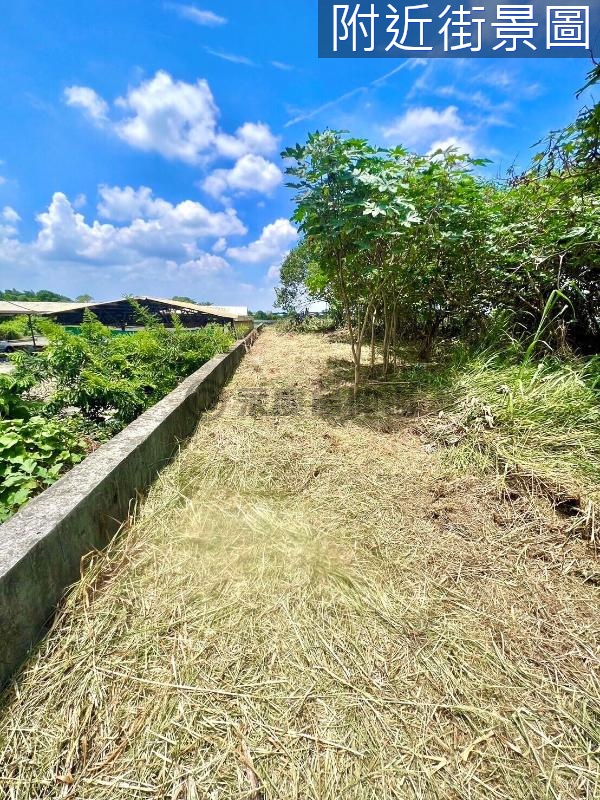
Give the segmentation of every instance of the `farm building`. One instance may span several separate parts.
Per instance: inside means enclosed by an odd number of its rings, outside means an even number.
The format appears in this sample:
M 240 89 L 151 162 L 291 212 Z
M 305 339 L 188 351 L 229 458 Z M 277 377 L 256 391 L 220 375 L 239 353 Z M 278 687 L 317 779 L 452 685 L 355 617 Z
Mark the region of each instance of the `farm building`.
M 58 323 L 64 325 L 80 325 L 83 319 L 84 310 L 89 309 L 104 325 L 123 329 L 137 325 L 135 310 L 127 297 L 119 300 L 100 302 L 44 302 L 0 301 L 0 317 L 12 317 L 22 315 L 51 317 Z M 172 326 L 172 316 L 177 315 L 186 327 L 195 328 L 202 327 L 210 323 L 235 324 L 249 321 L 247 309 L 242 307 L 223 307 L 198 305 L 194 303 L 143 296 L 132 298 L 142 307 L 160 319 L 167 327 Z

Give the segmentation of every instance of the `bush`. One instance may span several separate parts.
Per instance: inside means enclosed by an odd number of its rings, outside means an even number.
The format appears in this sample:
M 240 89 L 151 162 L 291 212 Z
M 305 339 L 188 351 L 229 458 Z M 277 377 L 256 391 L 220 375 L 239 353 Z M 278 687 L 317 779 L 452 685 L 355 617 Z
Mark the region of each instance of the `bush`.
M 27 420 L 33 415 L 38 412 L 40 404 L 31 401 L 27 401 L 22 397 L 32 386 L 32 380 L 15 380 L 12 376 L 4 375 L 0 375 L 0 420 L 12 419 Z
M 168 329 L 142 310 L 144 329 L 126 336 L 116 336 L 87 311 L 79 334 L 70 333 L 56 325 L 45 330 L 50 345 L 41 353 L 34 355 L 21 354 L 13 359 L 19 380 L 51 381 L 56 388 L 46 404 L 51 414 L 73 406 L 88 420 L 109 424 L 113 431 L 120 429 L 175 388 L 177 384 L 216 354 L 228 350 L 234 341 L 232 334 L 221 326 L 211 325 L 199 330 L 185 329 L 177 319 L 173 329 Z
M 20 353 L 10 356 L 15 368 L 12 376 L 0 376 L 0 522 L 6 519 L 32 496 L 56 480 L 60 474 L 85 456 L 86 446 L 83 431 L 97 441 L 104 440 L 127 424 L 177 386 L 179 382 L 215 355 L 228 350 L 234 341 L 231 332 L 216 324 L 199 330 L 186 330 L 176 318 L 173 329 L 167 329 L 141 309 L 139 313 L 145 328 L 131 335 L 115 336 L 90 313 L 86 314 L 79 334 L 70 333 L 60 326 L 47 322 L 42 326 L 50 344 L 42 353 Z M 40 383 L 50 387 L 50 396 L 43 401 L 31 399 L 31 390 Z
M 56 422 L 37 415 L 26 420 L 18 419 L 0 420 L 0 522 L 4 521 L 31 497 L 57 480 L 61 473 L 81 460 L 85 454 L 85 445 L 68 421 Z
M 0 323 L 0 340 L 6 340 L 11 341 L 20 339 L 26 337 L 29 329 L 28 321 L 26 317 L 17 317 L 15 318 L 6 320 Z
M 31 327 L 28 316 L 17 316 L 17 317 L 6 319 L 0 322 L 0 340 L 12 341 L 24 338 L 31 339 Z M 53 325 L 50 321 L 42 318 L 32 317 L 32 323 L 35 334 L 43 334 L 45 328 L 48 324 Z

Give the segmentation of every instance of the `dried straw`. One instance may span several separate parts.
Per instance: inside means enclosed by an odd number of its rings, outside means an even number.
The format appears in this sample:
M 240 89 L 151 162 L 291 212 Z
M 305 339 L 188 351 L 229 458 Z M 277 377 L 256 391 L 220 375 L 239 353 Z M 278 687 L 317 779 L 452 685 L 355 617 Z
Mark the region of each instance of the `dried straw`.
M 218 407 L 206 416 L 189 446 L 162 475 L 133 524 L 105 553 L 94 558 L 72 591 L 51 632 L 8 693 L 0 717 L 0 795 L 7 798 L 121 798 L 387 800 L 394 798 L 587 798 L 599 796 L 598 592 L 587 576 L 591 565 L 582 542 L 570 541 L 548 509 L 500 501 L 491 483 L 453 472 L 413 434 L 414 419 L 385 409 L 347 413 L 348 348 L 317 336 L 284 335 L 267 330 L 243 364 Z

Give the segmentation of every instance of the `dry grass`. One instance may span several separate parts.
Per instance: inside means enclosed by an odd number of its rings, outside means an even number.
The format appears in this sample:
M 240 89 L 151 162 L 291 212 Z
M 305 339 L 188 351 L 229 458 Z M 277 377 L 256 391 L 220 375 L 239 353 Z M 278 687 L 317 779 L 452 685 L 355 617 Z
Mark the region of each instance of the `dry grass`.
M 316 336 L 284 335 L 268 329 L 242 365 L 219 406 L 210 413 L 179 460 L 164 472 L 132 528 L 89 566 L 40 649 L 8 693 L 0 720 L 0 789 L 2 798 L 291 799 L 492 798 L 596 798 L 600 791 L 597 571 L 582 542 L 568 540 L 561 521 L 523 499 L 500 503 L 491 485 L 452 473 L 412 434 L 413 420 L 394 414 L 331 415 L 341 395 L 332 374 L 342 371 L 348 348 Z M 328 398 L 310 399 L 326 385 Z

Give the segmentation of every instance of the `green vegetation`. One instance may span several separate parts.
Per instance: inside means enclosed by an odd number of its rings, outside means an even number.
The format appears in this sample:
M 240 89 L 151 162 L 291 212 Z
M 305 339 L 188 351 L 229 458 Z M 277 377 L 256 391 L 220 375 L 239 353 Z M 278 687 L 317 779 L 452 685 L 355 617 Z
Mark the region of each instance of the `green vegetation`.
M 214 305 L 209 301 L 198 301 L 188 296 L 173 296 L 171 299 L 175 301 L 184 302 L 189 302 L 198 305 L 202 305 L 207 306 Z
M 199 330 L 185 329 L 177 317 L 173 320 L 174 329 L 167 329 L 143 309 L 135 306 L 142 330 L 127 336 L 116 336 L 87 311 L 79 334 L 72 333 L 44 319 L 39 325 L 49 340 L 49 346 L 41 354 L 18 353 L 11 356 L 15 371 L 0 382 L 0 461 L 2 468 L 0 487 L 0 521 L 6 518 L 31 496 L 54 481 L 66 469 L 79 461 L 94 442 L 107 439 L 168 393 L 182 380 L 219 352 L 225 352 L 233 342 L 231 333 L 216 324 Z
M 69 302 L 71 298 L 54 292 L 49 290 L 41 290 L 37 291 L 27 290 L 8 289 L 4 290 L 0 290 L 0 300 L 11 301 L 46 302 Z
M 0 322 L 0 340 L 6 340 L 11 341 L 26 337 L 30 333 L 29 328 L 29 323 L 28 318 L 23 316 L 23 317 L 10 318 Z
M 257 321 L 269 321 L 279 319 L 281 315 L 275 312 L 269 311 L 257 310 L 259 311 L 249 311 L 248 313 L 251 318 Z
M 440 419 L 440 428 L 449 443 L 461 442 L 466 445 L 470 454 L 481 453 L 497 467 L 499 473 L 517 477 L 526 482 L 534 480 L 536 488 L 556 499 L 559 504 L 571 505 L 585 516 L 585 524 L 592 523 L 593 506 L 600 506 L 600 373 L 598 360 L 564 363 L 550 357 L 537 363 L 511 364 L 496 354 L 472 358 L 455 376 L 458 400 L 446 420 Z
M 16 419 L 0 420 L 0 522 L 3 522 L 32 496 L 56 481 L 62 472 L 80 461 L 86 453 L 84 442 L 74 426 L 68 421 L 56 422 L 41 416 L 33 416 L 26 420 Z
M 440 337 L 457 336 L 473 342 L 486 334 L 500 311 L 516 337 L 535 334 L 544 321 L 544 337 L 536 343 L 557 350 L 567 347 L 595 353 L 600 344 L 598 257 L 600 252 L 600 199 L 597 192 L 598 110 L 585 111 L 568 133 L 550 138 L 547 151 L 537 156 L 531 171 L 503 183 L 488 181 L 476 173 L 483 162 L 449 150 L 418 157 L 401 147 L 381 149 L 331 130 L 310 135 L 306 144 L 287 149 L 283 155 L 295 163 L 286 170 L 294 179 L 297 206 L 294 217 L 306 239 L 285 263 L 278 298 L 283 309 L 294 305 L 302 292 L 325 298 L 342 312 L 350 333 L 358 386 L 363 342 L 373 330 L 381 335 L 386 372 L 394 346 L 400 337 L 420 338 L 422 359 L 431 358 Z M 547 302 L 553 300 L 552 318 L 548 318 Z M 557 149 L 564 157 L 559 169 Z
M 379 410 L 383 418 L 394 408 L 420 416 L 419 430 L 432 446 L 446 448 L 451 462 L 460 467 L 478 465 L 486 469 L 493 468 L 510 483 L 531 486 L 566 506 L 571 502 L 572 510 L 580 510 L 588 527 L 594 507 L 600 506 L 600 362 L 599 358 L 562 360 L 553 356 L 527 361 L 522 347 L 516 342 L 502 349 L 497 346 L 474 349 L 452 342 L 439 347 L 436 362 L 424 364 L 417 359 L 417 345 L 399 347 L 397 368 L 384 382 L 375 378 L 365 382 L 354 407 Z
M 80 461 L 85 453 L 85 444 L 75 420 L 55 420 L 45 413 L 43 403 L 27 397 L 34 384 L 31 379 L 0 375 L 0 522 L 4 521 L 32 496 L 55 481 L 64 470 Z
M 0 340 L 14 341 L 22 338 L 31 339 L 32 334 L 30 329 L 33 327 L 34 333 L 39 335 L 43 333 L 45 323 L 43 318 L 32 316 L 31 318 L 23 315 L 3 319 L 0 323 Z
M 290 315 L 313 299 L 325 299 L 348 329 L 354 364 L 354 388 L 357 393 L 366 376 L 364 350 L 370 348 L 369 392 L 380 378 L 388 388 L 397 383 L 444 400 L 461 436 L 504 470 L 532 477 L 572 494 L 599 498 L 600 470 L 597 354 L 600 350 L 600 197 L 599 193 L 600 111 L 598 104 L 583 109 L 570 127 L 551 134 L 527 171 L 498 182 L 483 178 L 480 169 L 485 163 L 449 149 L 421 157 L 400 146 L 385 150 L 332 130 L 311 134 L 306 143 L 285 150 L 296 195 L 295 219 L 305 237 L 283 264 L 277 304 Z M 406 343 L 413 345 L 413 367 L 401 357 Z M 590 73 L 588 86 L 600 80 L 598 66 Z
M 337 322 L 332 316 L 326 315 L 321 316 L 299 315 L 290 315 L 279 320 L 277 324 L 277 329 L 283 332 L 313 333 L 333 331 L 337 326 Z

